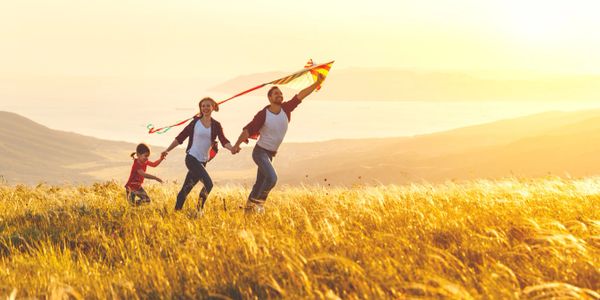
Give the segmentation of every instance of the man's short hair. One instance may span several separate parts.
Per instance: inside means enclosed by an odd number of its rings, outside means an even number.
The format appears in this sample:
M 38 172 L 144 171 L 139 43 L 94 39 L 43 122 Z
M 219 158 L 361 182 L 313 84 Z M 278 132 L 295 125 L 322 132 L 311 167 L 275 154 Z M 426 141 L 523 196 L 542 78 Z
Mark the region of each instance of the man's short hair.
M 268 91 L 268 97 L 270 97 L 272 93 L 273 90 L 278 89 L 280 89 L 276 86 L 272 86 Z

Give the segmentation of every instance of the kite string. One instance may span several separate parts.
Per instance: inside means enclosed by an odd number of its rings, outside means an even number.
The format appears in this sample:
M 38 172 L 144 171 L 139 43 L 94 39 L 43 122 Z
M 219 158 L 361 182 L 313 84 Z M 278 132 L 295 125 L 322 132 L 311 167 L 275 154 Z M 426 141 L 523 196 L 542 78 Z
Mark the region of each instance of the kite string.
M 252 88 L 237 94 L 227 99 L 221 101 L 216 104 L 222 104 L 226 102 L 235 98 L 253 91 L 263 87 L 269 83 L 264 83 L 262 84 L 261 84 Z
M 183 124 L 192 119 L 193 119 L 193 117 L 179 122 L 173 125 L 163 127 L 156 129 L 154 128 L 153 124 L 149 124 L 147 125 L 147 129 L 149 129 L 149 134 L 155 133 L 162 134 L 166 133 L 169 130 L 173 127 L 175 127 Z

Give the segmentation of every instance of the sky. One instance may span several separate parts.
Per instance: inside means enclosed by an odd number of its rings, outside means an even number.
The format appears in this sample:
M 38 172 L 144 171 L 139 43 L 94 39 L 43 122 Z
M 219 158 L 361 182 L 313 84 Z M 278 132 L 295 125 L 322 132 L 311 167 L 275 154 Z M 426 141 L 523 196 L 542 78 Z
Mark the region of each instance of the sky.
M 201 1 L 195 0 L 151 1 L 36 1 L 5 1 L 0 10 L 0 77 L 53 76 L 102 76 L 126 78 L 227 78 L 250 73 L 295 68 L 310 58 L 320 61 L 336 60 L 336 67 L 405 68 L 431 70 L 472 70 L 510 76 L 518 73 L 557 74 L 600 74 L 600 37 L 595 30 L 600 27 L 600 18 L 595 17 L 600 8 L 600 1 L 485 0 L 389 1 L 276 1 L 270 0 L 248 1 Z
M 599 1 L 478 0 L 360 1 L 324 0 L 286 1 L 265 0 L 249 1 L 152 0 L 138 1 L 123 0 L 85 1 L 60 0 L 46 1 L 4 1 L 0 7 L 0 109 L 16 112 L 54 129 L 73 131 L 94 136 L 134 141 L 145 138 L 145 124 L 163 125 L 186 118 L 196 109 L 197 99 L 205 96 L 224 97 L 230 95 L 215 95 L 207 89 L 226 80 L 253 73 L 298 70 L 310 57 L 317 62 L 335 60 L 334 69 L 363 68 L 458 72 L 505 79 L 557 76 L 600 75 L 600 38 Z M 480 106 L 462 106 L 442 121 L 444 115 L 428 114 L 417 104 L 413 104 L 425 122 L 442 125 L 415 127 L 414 122 L 390 121 L 385 136 L 395 136 L 460 126 L 483 121 L 471 118 L 487 108 Z M 248 99 L 248 109 L 225 109 L 218 115 L 240 129 L 248 117 L 264 105 L 265 98 Z M 513 116 L 536 112 L 518 106 L 502 108 L 496 118 Z M 304 132 L 290 135 L 290 141 L 306 141 L 316 137 Z M 535 104 L 537 112 L 567 106 L 562 104 Z M 365 112 L 364 103 L 354 103 L 348 110 L 358 114 Z M 368 128 L 379 128 L 382 119 L 366 120 Z M 386 105 L 371 105 L 374 114 L 385 113 Z M 339 106 L 337 102 L 318 109 L 334 112 Z M 332 132 L 319 140 L 339 138 L 342 131 Z M 164 137 L 158 144 L 168 144 L 170 137 Z M 340 129 L 353 125 L 338 123 Z M 367 130 L 382 135 L 381 130 Z

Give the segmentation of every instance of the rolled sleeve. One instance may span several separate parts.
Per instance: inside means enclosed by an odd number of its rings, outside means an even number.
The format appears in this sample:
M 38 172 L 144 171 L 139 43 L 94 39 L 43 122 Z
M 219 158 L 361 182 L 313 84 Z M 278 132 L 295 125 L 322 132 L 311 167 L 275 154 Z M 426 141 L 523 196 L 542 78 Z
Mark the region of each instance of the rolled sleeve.
M 292 99 L 283 103 L 282 104 L 282 108 L 289 113 L 290 112 L 291 112 L 302 102 L 298 97 L 296 94 Z
M 227 144 L 231 142 L 225 137 L 223 129 L 221 125 L 219 123 L 218 128 L 218 135 L 217 135 L 221 144 L 223 147 Z
M 265 109 L 259 111 L 254 117 L 243 129 L 248 131 L 248 132 L 250 136 L 254 136 L 258 134 L 265 121 L 266 115 Z
M 180 144 L 182 144 L 185 140 L 185 139 L 189 137 L 192 131 L 192 124 L 194 124 L 194 122 L 192 122 L 186 126 L 179 134 L 175 139 Z

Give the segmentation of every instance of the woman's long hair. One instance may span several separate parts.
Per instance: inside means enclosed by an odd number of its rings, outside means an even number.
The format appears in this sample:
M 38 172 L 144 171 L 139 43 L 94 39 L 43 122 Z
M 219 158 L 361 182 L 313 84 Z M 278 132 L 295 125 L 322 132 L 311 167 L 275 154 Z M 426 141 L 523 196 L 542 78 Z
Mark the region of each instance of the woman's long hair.
M 212 105 L 214 111 L 218 112 L 219 111 L 219 107 L 217 102 L 213 99 L 210 97 L 205 97 L 199 101 L 199 107 L 200 111 L 198 115 L 201 117 L 202 117 L 202 113 L 201 108 L 203 102 L 206 101 L 210 101 Z

